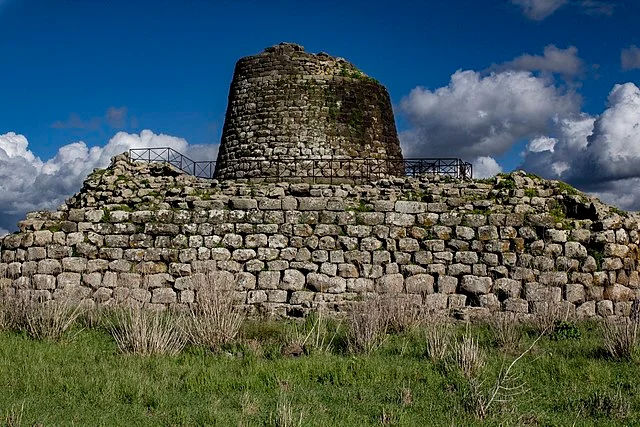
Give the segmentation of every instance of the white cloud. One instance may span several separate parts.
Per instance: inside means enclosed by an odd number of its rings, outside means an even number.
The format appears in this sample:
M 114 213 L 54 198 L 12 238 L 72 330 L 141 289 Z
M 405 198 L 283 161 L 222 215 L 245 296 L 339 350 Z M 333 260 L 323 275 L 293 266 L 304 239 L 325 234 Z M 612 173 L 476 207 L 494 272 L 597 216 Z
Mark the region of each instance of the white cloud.
M 598 117 L 594 124 L 593 134 L 589 136 L 584 169 L 585 176 L 593 176 L 594 174 L 602 180 L 612 180 L 630 178 L 640 176 L 640 170 L 638 166 L 640 162 L 640 90 L 633 82 L 620 85 L 615 85 L 608 98 L 608 107 L 603 114 Z M 595 171 L 590 170 L 592 165 L 598 166 Z
M 529 18 L 533 20 L 542 20 L 552 14 L 557 10 L 568 2 L 568 0 L 512 0 L 512 3 L 522 8 L 524 14 Z
M 2 237 L 10 233 L 8 230 L 1 228 L 0 229 L 0 237 Z
M 536 55 L 524 54 L 510 61 L 495 67 L 496 69 L 501 70 L 508 69 L 512 70 L 537 71 L 562 74 L 566 78 L 574 77 L 583 72 L 584 66 L 584 62 L 577 56 L 578 50 L 574 45 L 564 49 L 559 48 L 552 44 L 545 47 L 542 56 Z
M 556 138 L 554 138 L 543 136 L 539 136 L 530 141 L 527 147 L 528 151 L 536 153 L 548 151 L 552 153 L 554 152 L 554 148 L 558 141 Z
M 15 229 L 15 225 L 10 218 L 21 217 L 28 211 L 57 208 L 64 200 L 78 191 L 87 175 L 94 169 L 108 166 L 111 157 L 127 151 L 131 148 L 170 147 L 195 160 L 211 160 L 217 157 L 218 145 L 190 145 L 182 138 L 161 134 L 156 134 L 149 130 L 145 130 L 138 134 L 120 132 L 113 136 L 105 146 L 88 147 L 83 141 L 75 142 L 61 147 L 53 158 L 43 161 L 37 157 L 29 150 L 27 138 L 12 132 L 0 136 L 0 227 L 6 229 Z
M 621 67 L 623 71 L 626 71 L 636 69 L 640 69 L 640 48 L 632 44 L 631 46 L 622 50 L 621 55 Z
M 411 126 L 409 130 L 400 134 L 404 154 L 408 157 L 460 157 L 464 159 L 503 154 L 519 141 L 548 133 L 555 118 L 577 113 L 581 98 L 571 91 L 565 92 L 557 87 L 551 78 L 537 77 L 526 71 L 505 71 L 484 76 L 474 71 L 457 71 L 451 78 L 449 85 L 432 91 L 421 87 L 414 88 L 400 103 L 401 111 L 405 113 Z
M 473 166 L 473 177 L 481 179 L 491 177 L 503 171 L 502 167 L 498 164 L 496 160 L 491 157 L 487 156 L 482 156 L 477 158 L 472 162 Z
M 570 6 L 576 9 L 580 12 L 590 15 L 612 15 L 616 5 L 610 1 L 602 0 L 574 0 L 570 2 L 569 0 L 511 0 L 512 4 L 516 5 L 521 7 L 524 14 L 530 19 L 540 21 L 551 15 L 565 5 Z
M 546 177 L 562 179 L 574 184 L 585 191 L 592 192 L 606 201 L 625 208 L 640 209 L 640 130 L 640 90 L 633 82 L 614 86 L 609 95 L 607 107 L 603 113 L 596 117 L 583 114 L 578 116 L 565 118 L 557 123 L 554 136 L 547 139 L 556 141 L 553 145 L 539 143 L 543 139 L 537 138 L 529 143 L 524 159 L 523 168 Z

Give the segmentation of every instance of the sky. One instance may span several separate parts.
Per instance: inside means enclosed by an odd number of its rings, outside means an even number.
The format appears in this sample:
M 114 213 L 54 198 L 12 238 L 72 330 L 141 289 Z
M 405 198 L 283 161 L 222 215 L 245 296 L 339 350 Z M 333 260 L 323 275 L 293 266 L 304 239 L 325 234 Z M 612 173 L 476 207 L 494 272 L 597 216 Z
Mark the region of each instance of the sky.
M 392 101 L 404 157 L 458 157 L 473 163 L 476 178 L 521 169 L 552 179 L 561 179 L 624 209 L 640 211 L 640 0 L 498 0 L 398 1 L 368 0 L 306 2 L 287 0 L 0 0 L 0 235 L 12 231 L 29 210 L 54 209 L 79 190 L 85 177 L 95 168 L 108 166 L 110 157 L 134 147 L 170 146 L 196 160 L 216 160 L 234 66 L 239 57 L 258 54 L 266 47 L 285 41 L 303 45 L 308 53 L 326 52 L 346 59 L 387 87 Z

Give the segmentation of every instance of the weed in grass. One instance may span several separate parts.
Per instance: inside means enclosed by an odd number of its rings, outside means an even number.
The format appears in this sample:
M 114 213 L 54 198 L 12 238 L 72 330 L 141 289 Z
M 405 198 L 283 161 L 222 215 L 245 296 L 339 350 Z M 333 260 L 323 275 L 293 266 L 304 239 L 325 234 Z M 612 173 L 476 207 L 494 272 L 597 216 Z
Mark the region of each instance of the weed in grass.
M 326 315 L 323 310 L 319 310 L 309 315 L 300 329 L 297 325 L 294 329 L 294 333 L 289 345 L 292 349 L 298 347 L 308 354 L 315 353 L 322 353 L 326 354 L 331 353 L 341 325 L 339 321 L 335 325 Z
M 499 312 L 492 317 L 489 324 L 495 342 L 498 347 L 509 352 L 512 352 L 517 350 L 523 337 L 522 332 L 518 324 L 516 314 L 508 312 Z
M 553 329 L 551 333 L 551 339 L 557 340 L 580 339 L 581 335 L 580 329 L 576 323 L 571 321 L 563 320 L 557 320 L 554 324 Z
M 184 347 L 186 340 L 181 324 L 181 319 L 172 313 L 144 310 L 140 308 L 131 307 L 127 309 L 118 310 L 114 313 L 113 320 L 110 326 L 110 330 L 117 344 L 120 351 L 145 356 L 164 354 L 174 355 L 179 353 Z
M 602 324 L 602 335 L 605 347 L 609 355 L 615 359 L 632 359 L 636 352 L 638 339 L 638 325 L 639 323 L 637 319 L 623 318 L 625 319 L 614 320 L 606 319 Z
M 443 317 L 437 316 L 426 325 L 425 331 L 426 355 L 432 362 L 437 363 L 443 362 L 449 354 L 454 338 L 454 331 L 453 327 L 449 321 Z
M 295 415 L 290 399 L 283 394 L 278 401 L 277 410 L 275 415 L 274 424 L 275 427 L 286 427 L 303 426 L 303 414 L 301 410 L 299 414 Z
M 354 303 L 350 312 L 349 319 L 348 343 L 351 353 L 361 353 L 370 354 L 380 348 L 386 339 L 388 324 L 380 298 L 376 297 L 360 302 Z
M 186 333 L 191 343 L 208 347 L 212 351 L 218 351 L 221 346 L 234 341 L 240 330 L 243 320 L 243 316 L 235 307 L 233 284 L 215 280 L 213 276 L 208 276 L 199 284 L 198 289 L 197 305 L 191 309 L 189 318 L 186 323 Z
M 459 340 L 454 343 L 452 356 L 453 361 L 463 374 L 465 378 L 469 379 L 476 376 L 481 371 L 485 364 L 485 355 L 479 347 L 478 339 L 472 336 L 468 323 L 463 336 Z
M 22 422 L 24 411 L 24 401 L 18 410 L 14 404 L 11 408 L 4 413 L 0 412 L 0 426 L 7 427 L 18 427 L 22 426 L 23 422 Z
M 580 401 L 580 412 L 594 418 L 604 418 L 611 419 L 611 418 L 623 420 L 628 417 L 631 409 L 630 401 L 622 394 L 620 388 L 615 392 L 606 392 L 596 391 Z

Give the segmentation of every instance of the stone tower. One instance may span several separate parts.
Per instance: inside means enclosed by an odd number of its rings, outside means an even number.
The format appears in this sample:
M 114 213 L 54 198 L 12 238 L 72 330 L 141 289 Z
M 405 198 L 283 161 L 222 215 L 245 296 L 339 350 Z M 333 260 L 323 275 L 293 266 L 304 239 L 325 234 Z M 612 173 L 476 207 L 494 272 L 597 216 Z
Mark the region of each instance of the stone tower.
M 376 179 L 403 174 L 404 170 L 401 151 L 388 92 L 380 83 L 364 74 L 344 59 L 332 57 L 324 53 L 314 54 L 306 53 L 301 45 L 281 43 L 257 55 L 243 58 L 237 62 L 230 89 L 228 105 L 215 174 L 218 179 L 252 178 L 295 179 L 332 177 Z

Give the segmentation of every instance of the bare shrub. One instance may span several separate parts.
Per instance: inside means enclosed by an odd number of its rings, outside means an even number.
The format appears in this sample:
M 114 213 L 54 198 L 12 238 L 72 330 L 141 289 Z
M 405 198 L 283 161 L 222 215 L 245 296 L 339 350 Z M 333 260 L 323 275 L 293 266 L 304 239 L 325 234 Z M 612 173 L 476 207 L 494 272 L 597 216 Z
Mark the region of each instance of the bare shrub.
M 16 301 L 10 311 L 11 320 L 13 328 L 26 331 L 32 338 L 39 339 L 56 340 L 60 338 L 70 327 L 74 325 L 78 318 L 83 312 L 82 306 L 78 304 L 74 304 L 64 301 L 51 300 L 42 302 Z
M 384 312 L 380 298 L 374 297 L 353 305 L 348 318 L 349 322 L 348 341 L 350 351 L 357 353 L 362 353 L 369 354 L 377 350 L 385 342 L 388 325 L 388 320 Z
M 231 342 L 236 338 L 243 321 L 243 315 L 235 308 L 234 291 L 234 283 L 209 275 L 204 277 L 198 287 L 197 305 L 191 308 L 190 315 L 186 324 L 186 332 L 189 339 L 193 344 L 206 346 L 213 351 L 217 351 L 220 346 Z
M 526 385 L 521 373 L 514 372 L 514 368 L 517 364 L 537 343 L 544 336 L 540 334 L 529 347 L 510 363 L 507 365 L 503 362 L 499 373 L 492 386 L 487 389 L 484 387 L 486 380 L 481 380 L 478 376 L 468 377 L 469 381 L 469 389 L 468 404 L 476 416 L 481 419 L 485 419 L 496 404 L 510 404 L 517 396 L 528 392 Z
M 452 355 L 454 363 L 461 371 L 467 379 L 471 378 L 477 375 L 485 365 L 485 355 L 479 347 L 478 339 L 472 336 L 468 324 L 464 334 L 461 339 L 455 342 Z
M 381 299 L 381 305 L 388 322 L 389 330 L 392 332 L 399 333 L 419 327 L 426 323 L 430 313 L 424 305 L 415 303 L 407 300 L 407 298 L 387 297 Z
M 567 321 L 569 316 L 568 308 L 563 308 L 561 304 L 557 302 L 546 302 L 540 306 L 538 310 L 534 315 L 531 322 L 535 330 L 540 334 L 548 334 L 552 332 L 556 324 L 561 321 Z
M 450 321 L 442 316 L 434 316 L 430 322 L 426 324 L 425 332 L 426 356 L 431 359 L 432 362 L 437 363 L 445 360 L 449 355 L 449 350 L 453 347 L 454 335 L 454 328 Z
M 179 353 L 183 348 L 186 341 L 181 324 L 181 319 L 170 312 L 149 311 L 134 307 L 118 310 L 113 313 L 109 328 L 118 346 L 121 351 L 146 356 L 160 354 L 166 354 L 173 355 Z
M 639 323 L 637 319 L 624 318 L 624 319 L 613 320 L 607 319 L 602 323 L 602 334 L 605 347 L 610 356 L 617 359 L 631 359 L 635 353 L 638 341 L 638 327 Z
M 491 331 L 495 342 L 499 348 L 509 351 L 513 351 L 517 350 L 522 339 L 522 332 L 519 326 L 516 314 L 511 312 L 499 312 L 490 318 L 489 325 Z

